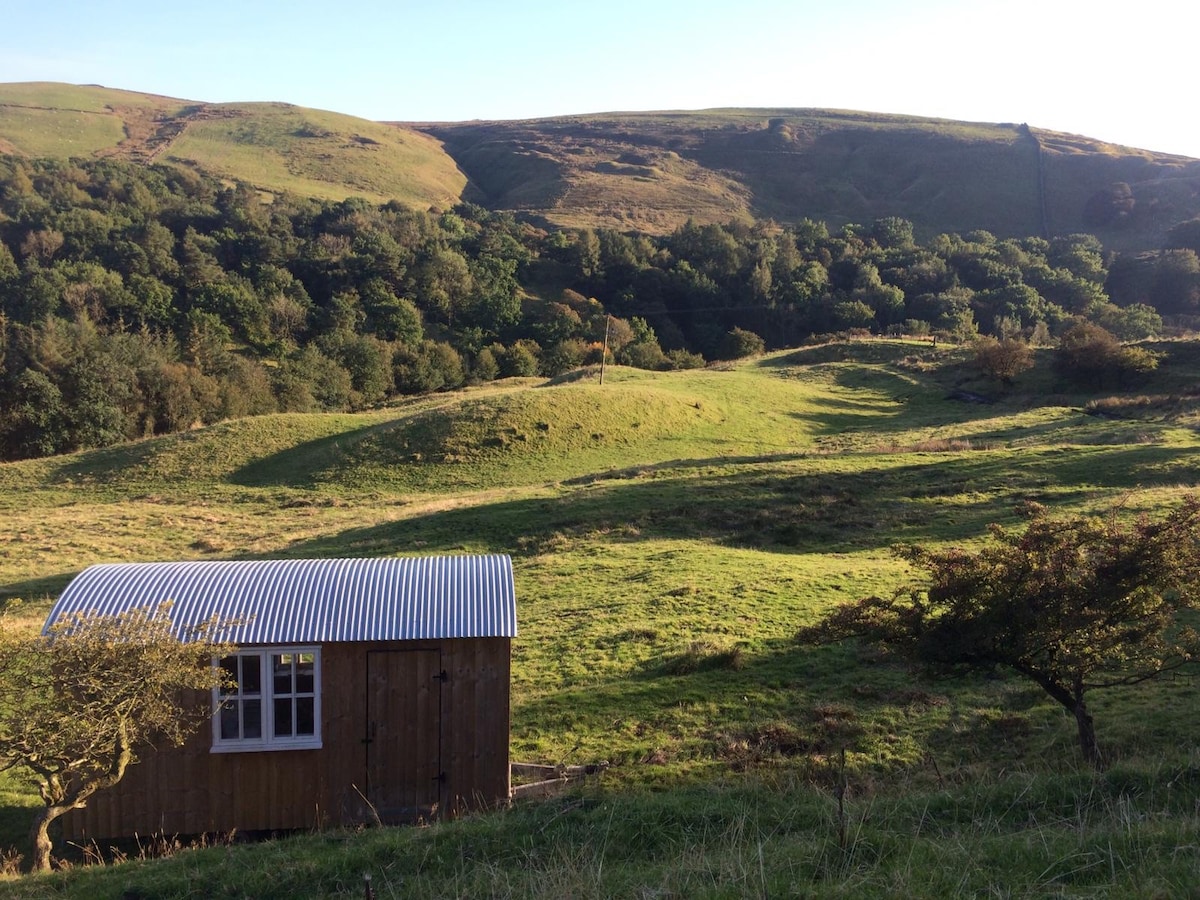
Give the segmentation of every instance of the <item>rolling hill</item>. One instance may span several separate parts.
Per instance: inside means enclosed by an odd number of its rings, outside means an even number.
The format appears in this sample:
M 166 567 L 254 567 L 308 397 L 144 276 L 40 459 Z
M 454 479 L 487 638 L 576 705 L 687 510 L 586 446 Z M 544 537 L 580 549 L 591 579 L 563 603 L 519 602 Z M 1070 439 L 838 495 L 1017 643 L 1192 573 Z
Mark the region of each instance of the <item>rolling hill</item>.
M 0 85 L 0 151 L 30 156 L 106 156 L 195 167 L 220 177 L 246 181 L 267 192 L 287 191 L 328 199 L 357 195 L 379 202 L 394 199 L 413 207 L 448 206 L 462 200 L 525 214 L 553 225 L 664 233 L 691 218 L 704 223 L 769 218 L 787 223 L 809 217 L 837 226 L 897 215 L 914 221 L 919 236 L 984 229 L 1002 236 L 1091 232 L 1114 250 L 1158 249 L 1171 225 L 1200 214 L 1200 161 L 1014 124 L 969 123 L 916 117 L 816 109 L 749 109 L 583 115 L 523 121 L 448 123 L 381 123 L 278 103 L 209 104 L 92 86 L 30 83 Z
M 793 221 L 805 217 L 837 225 L 895 215 L 912 220 L 923 235 L 985 229 L 1002 236 L 1091 232 L 1115 249 L 1158 248 L 1168 227 L 1200 210 L 1200 162 L 1019 125 L 971 123 L 912 117 L 825 110 L 740 110 L 612 114 L 512 122 L 419 126 L 440 138 L 468 176 L 480 202 L 487 206 L 524 210 L 560 225 L 597 225 L 653 232 L 672 229 L 690 216 L 707 221 L 759 218 Z
M 207 104 L 90 86 L 31 83 L 0 85 L 0 151 L 29 156 L 76 157 L 114 157 L 140 163 L 164 163 L 197 168 L 217 177 L 245 181 L 268 193 L 285 191 L 325 199 L 341 199 L 355 194 L 380 203 L 395 199 L 413 207 L 448 206 L 457 202 L 467 182 L 434 138 L 408 128 L 388 126 L 340 114 L 275 103 Z
M 798 648 L 793 632 L 842 600 L 889 591 L 912 574 L 888 549 L 897 541 L 970 547 L 993 521 L 1014 526 L 1020 504 L 1033 500 L 1066 514 L 1122 508 L 1154 514 L 1176 503 L 1199 479 L 1196 343 L 1158 342 L 1165 363 L 1137 397 L 1070 390 L 1054 377 L 1050 351 L 1039 351 L 1036 367 L 1005 391 L 983 381 L 961 348 L 875 339 L 788 350 L 716 369 L 655 373 L 615 366 L 600 387 L 591 371 L 572 381 L 513 379 L 352 415 L 274 414 L 83 453 L 0 465 L 0 596 L 26 598 L 25 614 L 38 621 L 69 577 L 96 560 L 245 559 L 503 551 L 514 557 L 521 632 L 514 644 L 512 742 L 514 759 L 609 764 L 600 779 L 565 797 L 426 828 L 320 831 L 286 840 L 182 852 L 163 842 L 175 859 L 67 869 L 39 877 L 0 878 L 0 897 L 363 896 L 362 873 L 406 896 L 651 896 L 648 886 L 672 885 L 662 896 L 785 896 L 800 884 L 817 896 L 1091 895 L 1184 897 L 1194 881 L 1199 831 L 1194 678 L 1167 679 L 1107 693 L 1096 715 L 1113 767 L 1101 775 L 1077 767 L 1072 724 L 1039 689 L 1016 677 L 921 680 L 874 647 Z M 11 772 L 0 775 L 0 848 L 21 842 L 37 799 Z M 993 404 L 960 402 L 954 388 L 993 393 Z

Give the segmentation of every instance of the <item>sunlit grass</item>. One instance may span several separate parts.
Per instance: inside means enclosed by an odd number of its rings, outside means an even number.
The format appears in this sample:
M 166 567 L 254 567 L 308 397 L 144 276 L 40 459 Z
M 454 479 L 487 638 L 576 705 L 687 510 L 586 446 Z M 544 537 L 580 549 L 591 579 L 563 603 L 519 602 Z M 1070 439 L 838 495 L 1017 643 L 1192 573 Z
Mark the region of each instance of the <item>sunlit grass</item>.
M 340 200 L 351 194 L 379 202 L 398 200 L 415 206 L 452 205 L 461 195 L 466 181 L 436 140 L 415 130 L 391 127 L 341 114 L 271 103 L 212 105 L 202 117 L 190 122 L 185 132 L 171 144 L 167 158 L 196 164 L 213 175 L 242 179 L 269 191 L 288 191 L 306 196 Z
M 117 891 L 117 882 L 172 897 L 210 876 L 250 894 L 260 871 L 287 872 L 262 890 L 269 896 L 353 894 L 367 870 L 397 895 L 470 896 L 488 879 L 498 894 L 605 896 L 678 883 L 698 897 L 802 883 L 818 894 L 976 892 L 1011 883 L 1035 892 L 1064 884 L 1098 885 L 1100 868 L 1131 897 L 1145 884 L 1175 885 L 1188 863 L 1162 853 L 1163 843 L 1195 832 L 1189 799 L 1200 797 L 1189 749 L 1200 737 L 1193 684 L 1184 679 L 1097 698 L 1095 716 L 1104 751 L 1141 787 L 1126 793 L 1077 773 L 1073 724 L 1034 687 L 1002 677 L 925 683 L 870 648 L 798 649 L 791 635 L 839 601 L 892 590 L 910 575 L 890 548 L 896 541 L 972 544 L 995 522 L 1016 524 L 1019 504 L 1032 499 L 1064 512 L 1098 511 L 1119 500 L 1131 511 L 1160 509 L 1200 482 L 1196 431 L 1184 422 L 1189 409 L 1120 421 L 1083 414 L 1086 397 L 1006 394 L 987 406 L 948 399 L 952 387 L 970 379 L 960 353 L 881 342 L 816 348 L 719 369 L 663 374 L 624 369 L 561 383 L 507 382 L 355 415 L 261 417 L 84 454 L 1 466 L 0 592 L 26 598 L 35 618 L 75 572 L 96 561 L 504 552 L 514 556 L 521 630 L 513 649 L 512 754 L 525 762 L 609 763 L 591 799 L 413 832 L 330 835 L 242 850 L 200 851 L 167 863 L 21 882 L 21 890 Z M 659 849 L 642 857 L 607 846 L 608 824 L 640 817 L 660 817 Z M 839 825 L 831 787 L 841 780 L 851 791 Z M 1025 791 L 1051 792 L 1055 802 L 1032 808 Z M 427 860 L 398 872 L 387 853 Z M 445 851 L 493 841 L 495 853 Z M 1009 809 L 1025 810 L 1032 826 L 1016 828 Z M 208 869 L 222 853 L 233 867 L 219 875 Z M 11 828 L 22 820 L 22 800 L 13 794 Z M 933 851 L 944 844 L 948 863 L 932 867 Z M 622 823 L 619 841 L 646 840 Z

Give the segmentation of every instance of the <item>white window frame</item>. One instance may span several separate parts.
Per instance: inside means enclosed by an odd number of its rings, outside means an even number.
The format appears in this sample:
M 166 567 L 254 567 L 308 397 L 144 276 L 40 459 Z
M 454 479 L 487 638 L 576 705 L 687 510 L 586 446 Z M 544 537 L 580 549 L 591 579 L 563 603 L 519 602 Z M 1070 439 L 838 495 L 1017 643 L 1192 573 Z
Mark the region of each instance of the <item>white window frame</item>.
M 264 646 L 238 649 L 228 655 L 243 658 L 243 664 L 252 659 L 258 660 L 261 691 L 257 698 L 261 705 L 261 736 L 254 738 L 223 738 L 221 734 L 221 707 L 232 699 L 236 703 L 246 702 L 240 693 L 232 695 L 217 688 L 212 693 L 212 753 L 257 752 L 304 749 L 318 749 L 322 747 L 321 657 L 320 646 Z M 275 736 L 275 706 L 274 679 L 270 661 L 274 655 L 313 654 L 313 696 L 314 731 L 313 735 Z M 307 696 L 307 692 L 301 694 L 283 694 L 282 697 Z M 223 658 L 214 659 L 214 665 L 219 667 Z

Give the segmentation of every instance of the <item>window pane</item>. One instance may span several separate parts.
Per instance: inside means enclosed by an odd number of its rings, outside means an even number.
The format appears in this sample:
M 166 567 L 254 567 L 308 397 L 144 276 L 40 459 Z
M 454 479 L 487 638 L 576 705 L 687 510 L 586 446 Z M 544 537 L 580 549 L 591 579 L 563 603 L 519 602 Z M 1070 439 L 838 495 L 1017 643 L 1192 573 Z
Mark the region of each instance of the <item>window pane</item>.
M 271 655 L 274 677 L 274 694 L 279 695 L 290 695 L 293 691 L 292 678 L 291 654 Z
M 222 671 L 235 684 L 224 686 L 216 692 L 216 736 L 213 748 L 225 751 L 242 749 L 252 751 L 279 749 L 314 743 L 322 726 L 317 722 L 318 690 L 316 671 L 319 665 L 320 650 L 310 649 L 300 653 L 294 650 L 272 652 L 271 648 L 238 652 L 217 661 Z
M 246 655 L 240 657 L 242 672 L 242 676 L 239 683 L 242 695 L 259 695 L 261 691 L 261 668 L 260 655 Z
M 260 700 L 245 700 L 243 704 L 243 727 L 244 731 L 242 736 L 246 739 L 260 739 L 262 735 L 262 709 Z
M 238 706 L 237 701 L 225 701 L 220 708 L 220 736 L 222 740 L 230 740 L 240 738 Z
M 315 734 L 315 717 L 314 712 L 315 702 L 313 698 L 297 698 L 295 702 L 296 708 L 296 734 L 311 736 Z
M 288 699 L 275 699 L 274 704 L 274 736 L 279 737 L 289 737 L 293 736 L 292 715 L 292 701 Z
M 234 656 L 228 656 L 221 659 L 220 664 L 223 682 L 229 686 L 224 689 L 235 692 L 238 682 L 238 657 Z
M 310 653 L 297 655 L 295 691 L 298 693 L 314 693 L 314 672 L 315 668 L 314 655 Z

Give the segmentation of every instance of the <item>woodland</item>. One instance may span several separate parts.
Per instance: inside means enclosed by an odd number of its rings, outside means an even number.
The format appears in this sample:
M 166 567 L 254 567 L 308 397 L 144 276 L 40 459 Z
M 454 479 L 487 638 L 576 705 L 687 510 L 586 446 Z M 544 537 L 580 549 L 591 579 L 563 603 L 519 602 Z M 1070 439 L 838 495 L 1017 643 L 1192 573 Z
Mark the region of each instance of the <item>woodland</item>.
M 13 460 L 94 448 L 237 417 L 275 412 L 357 411 L 399 395 L 432 393 L 511 376 L 554 376 L 604 359 L 653 371 L 686 368 L 848 334 L 906 335 L 960 343 L 983 337 L 1047 347 L 1084 322 L 1118 343 L 1187 332 L 1200 322 L 1200 219 L 1180 221 L 1159 251 L 1116 253 L 1089 234 L 1001 239 L 983 230 L 916 240 L 912 222 L 893 216 L 831 230 L 820 221 L 699 224 L 691 220 L 661 237 L 602 228 L 556 228 L 463 202 L 448 209 L 415 210 L 399 203 L 272 196 L 176 166 L 138 165 L 112 160 L 45 160 L 0 156 L 0 457 Z M 1129 374 L 1119 367 L 1101 374 L 1119 381 Z

